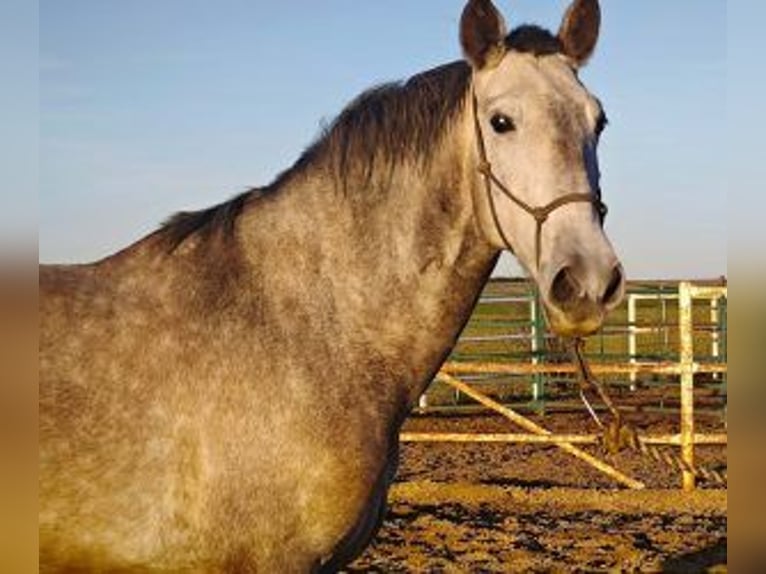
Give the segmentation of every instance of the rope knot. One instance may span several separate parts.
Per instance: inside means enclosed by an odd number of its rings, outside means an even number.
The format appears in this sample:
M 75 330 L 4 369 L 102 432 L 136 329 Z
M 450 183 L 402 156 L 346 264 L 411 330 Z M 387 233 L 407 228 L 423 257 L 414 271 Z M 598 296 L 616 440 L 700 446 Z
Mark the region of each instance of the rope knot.
M 534 219 L 535 219 L 539 226 L 546 222 L 550 214 L 550 210 L 543 208 L 530 208 L 530 213 Z
M 488 178 L 491 174 L 491 164 L 487 160 L 483 160 L 478 163 L 477 171 Z

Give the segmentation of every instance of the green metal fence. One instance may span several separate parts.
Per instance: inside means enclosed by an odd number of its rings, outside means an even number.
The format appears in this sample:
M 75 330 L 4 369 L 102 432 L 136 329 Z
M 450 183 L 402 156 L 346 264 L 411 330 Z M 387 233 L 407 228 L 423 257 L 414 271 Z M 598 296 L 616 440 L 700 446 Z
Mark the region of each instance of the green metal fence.
M 457 362 L 488 363 L 528 362 L 554 365 L 570 361 L 561 341 L 547 330 L 536 292 L 529 282 L 521 280 L 494 280 L 489 282 L 467 326 L 448 360 Z M 592 362 L 619 364 L 655 362 L 677 362 L 679 357 L 678 281 L 635 281 L 628 284 L 626 296 L 621 306 L 613 311 L 600 331 L 586 340 L 586 354 Z M 571 375 L 548 373 L 531 375 L 477 375 L 464 378 L 505 403 L 542 412 L 552 409 L 581 408 L 577 398 L 580 389 Z M 648 410 L 673 411 L 678 403 L 678 377 L 648 373 L 644 374 L 602 376 L 602 380 L 629 405 Z M 702 363 L 727 363 L 727 298 L 695 299 L 693 305 L 695 361 Z M 726 404 L 727 382 L 725 373 L 696 376 L 695 387 L 702 412 L 724 413 Z M 421 402 L 421 407 L 450 409 L 473 404 L 445 386 L 435 383 Z M 694 283 L 713 286 L 725 286 L 725 279 Z

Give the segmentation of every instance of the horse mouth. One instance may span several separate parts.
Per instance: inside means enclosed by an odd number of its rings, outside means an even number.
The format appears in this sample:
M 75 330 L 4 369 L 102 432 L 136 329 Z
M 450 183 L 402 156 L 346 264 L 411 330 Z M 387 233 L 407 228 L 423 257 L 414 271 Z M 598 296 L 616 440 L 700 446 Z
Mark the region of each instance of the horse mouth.
M 552 331 L 557 335 L 561 337 L 572 338 L 587 337 L 597 332 L 601 327 L 603 323 L 603 317 L 601 318 L 593 318 L 581 321 L 571 321 L 565 318 L 561 319 L 549 320 L 549 324 Z
M 586 337 L 596 333 L 603 325 L 607 312 L 603 306 L 587 301 L 583 301 L 577 306 L 563 310 L 544 303 L 545 316 L 551 331 L 558 336 L 571 338 Z

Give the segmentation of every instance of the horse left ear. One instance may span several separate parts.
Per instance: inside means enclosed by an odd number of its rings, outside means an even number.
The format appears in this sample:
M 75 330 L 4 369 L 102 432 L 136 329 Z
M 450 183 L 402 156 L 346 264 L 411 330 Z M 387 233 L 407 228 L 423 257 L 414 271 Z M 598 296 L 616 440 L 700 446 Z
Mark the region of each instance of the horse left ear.
M 504 19 L 491 0 L 468 0 L 462 14 L 460 24 L 460 39 L 464 54 L 475 70 L 495 67 L 502 59 L 505 53 L 504 39 L 507 32 Z
M 563 53 L 571 59 L 577 68 L 584 65 L 593 53 L 598 39 L 601 19 L 601 14 L 598 0 L 575 0 L 568 9 L 563 19 L 558 35 L 562 48 Z

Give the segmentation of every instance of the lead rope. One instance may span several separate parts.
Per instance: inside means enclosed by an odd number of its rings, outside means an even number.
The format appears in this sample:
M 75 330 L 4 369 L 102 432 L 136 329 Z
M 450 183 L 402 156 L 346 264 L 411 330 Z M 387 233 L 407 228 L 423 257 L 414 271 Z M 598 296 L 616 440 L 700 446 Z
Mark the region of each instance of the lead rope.
M 588 411 L 603 431 L 601 442 L 608 453 L 615 454 L 627 447 L 644 455 L 675 470 L 689 472 L 710 482 L 721 485 L 727 485 L 727 473 L 700 466 L 691 465 L 678 456 L 660 449 L 641 441 L 635 429 L 630 425 L 623 423 L 620 411 L 616 407 L 598 380 L 593 374 L 583 354 L 584 340 L 580 338 L 568 340 L 566 345 L 576 366 L 580 381 L 580 395 Z M 588 390 L 595 390 L 609 410 L 614 418 L 606 427 L 598 417 L 584 394 Z

